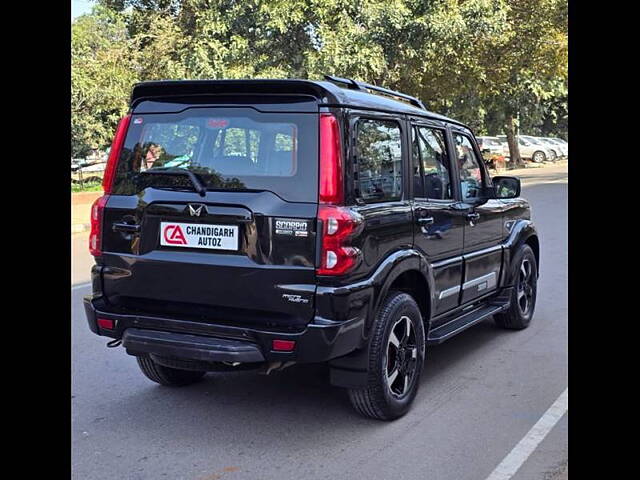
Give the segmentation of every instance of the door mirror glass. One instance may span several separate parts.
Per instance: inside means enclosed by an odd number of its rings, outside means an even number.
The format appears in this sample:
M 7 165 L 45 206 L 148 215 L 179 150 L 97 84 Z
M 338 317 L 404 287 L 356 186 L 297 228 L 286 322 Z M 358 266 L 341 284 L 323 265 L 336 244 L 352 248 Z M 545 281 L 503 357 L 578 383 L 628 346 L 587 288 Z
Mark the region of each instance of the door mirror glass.
M 516 177 L 502 176 L 497 176 L 492 179 L 495 190 L 495 198 L 500 199 L 510 199 L 520 197 L 521 187 L 520 179 Z

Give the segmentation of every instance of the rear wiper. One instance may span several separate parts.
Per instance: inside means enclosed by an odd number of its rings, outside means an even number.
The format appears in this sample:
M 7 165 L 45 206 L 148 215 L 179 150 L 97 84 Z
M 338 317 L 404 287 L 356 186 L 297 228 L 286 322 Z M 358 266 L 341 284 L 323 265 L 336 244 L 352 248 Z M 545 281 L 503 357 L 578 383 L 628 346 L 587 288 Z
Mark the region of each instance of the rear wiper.
M 207 189 L 198 178 L 192 171 L 180 168 L 170 167 L 165 168 L 159 167 L 161 168 L 152 169 L 139 172 L 139 173 L 144 174 L 149 174 L 176 175 L 184 175 L 188 176 L 196 191 L 199 195 L 203 197 L 206 195 Z

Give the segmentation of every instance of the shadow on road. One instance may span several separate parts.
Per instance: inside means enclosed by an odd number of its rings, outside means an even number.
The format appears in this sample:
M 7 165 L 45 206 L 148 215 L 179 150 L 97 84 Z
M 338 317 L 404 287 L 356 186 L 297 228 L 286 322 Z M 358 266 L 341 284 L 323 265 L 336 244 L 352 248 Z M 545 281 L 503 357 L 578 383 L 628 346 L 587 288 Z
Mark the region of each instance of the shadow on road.
M 333 438 L 339 438 L 344 432 L 351 432 L 346 438 L 368 434 L 392 424 L 363 419 L 352 410 L 345 390 L 330 386 L 327 365 L 297 365 L 280 372 L 266 376 L 248 372 L 208 374 L 202 382 L 188 387 L 174 389 L 155 385 L 149 382 L 147 388 L 137 388 L 128 396 L 102 406 L 101 410 L 109 421 L 109 429 L 126 433 L 134 418 L 137 430 L 146 437 L 163 437 L 169 431 L 174 435 L 189 437 L 193 441 L 200 437 L 210 442 L 245 443 L 248 449 L 259 448 L 267 452 L 273 448 L 313 446 L 313 442 L 326 440 L 327 431 L 331 430 Z M 491 320 L 471 328 L 445 343 L 430 349 L 421 381 L 421 390 L 413 410 L 422 403 L 433 401 L 439 404 L 448 399 L 430 397 L 428 383 L 444 375 L 475 350 L 489 347 L 499 336 L 511 334 L 496 328 Z M 304 434 L 295 431 L 295 425 L 305 425 Z M 456 392 L 453 388 L 447 390 L 451 396 Z M 264 429 L 270 429 L 267 436 Z

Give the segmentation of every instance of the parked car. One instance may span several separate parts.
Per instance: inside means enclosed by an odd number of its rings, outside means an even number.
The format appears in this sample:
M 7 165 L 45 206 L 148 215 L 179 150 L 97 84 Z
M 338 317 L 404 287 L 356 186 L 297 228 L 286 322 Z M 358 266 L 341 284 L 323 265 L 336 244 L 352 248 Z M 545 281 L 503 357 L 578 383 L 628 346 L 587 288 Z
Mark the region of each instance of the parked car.
M 559 156 L 564 158 L 568 158 L 568 144 L 566 141 L 556 138 L 550 138 L 546 137 L 545 139 L 552 143 L 558 147 L 559 155 Z
M 522 137 L 537 145 L 546 147 L 549 153 L 547 161 L 555 162 L 557 158 L 561 156 L 558 146 L 554 143 L 546 139 L 541 137 L 529 136 L 524 136 Z
M 501 141 L 497 137 L 483 136 L 478 136 L 477 139 L 480 150 L 484 153 L 486 152 L 491 155 L 503 155 L 504 151 Z
M 92 272 L 92 293 L 83 300 L 90 329 L 135 356 L 143 374 L 160 385 L 183 386 L 200 380 L 208 371 L 253 370 L 267 374 L 297 363 L 329 362 L 331 384 L 346 388 L 354 408 L 364 416 L 391 421 L 407 412 L 418 391 L 426 350 L 489 317 L 505 329 L 524 329 L 532 322 L 536 299 L 540 244 L 527 201 L 521 198 L 518 177 L 489 176 L 473 133 L 463 123 L 428 111 L 413 97 L 352 80 L 327 76 L 325 81 L 289 80 L 220 80 L 143 82 L 133 88 L 129 112 L 118 125 L 105 175 L 105 194 L 92 205 L 90 251 L 96 260 Z M 166 159 L 189 154 L 190 162 L 178 168 L 150 165 L 145 152 L 153 145 Z M 175 138 L 182 129 L 189 135 Z
M 475 137 L 478 141 L 478 146 L 481 152 L 487 151 L 489 153 L 497 155 L 502 155 L 504 151 L 502 147 L 502 143 L 498 137 Z
M 542 161 L 549 161 L 554 162 L 557 157 L 557 153 L 554 145 L 552 145 L 545 141 L 539 138 L 527 135 L 520 135 L 520 138 L 531 143 L 535 147 L 542 149 L 545 153 L 545 157 Z
M 503 144 L 497 137 L 484 136 L 476 137 L 480 149 L 486 164 L 490 168 L 498 170 L 500 168 L 504 168 L 508 154 L 505 156 Z
M 103 172 L 106 167 L 106 163 L 99 160 L 95 160 L 93 161 L 85 159 L 71 159 L 71 171 L 74 172 L 92 173 L 97 172 Z
M 85 159 L 71 159 L 71 185 L 79 184 L 81 187 L 88 183 L 96 183 L 101 182 L 105 169 L 106 163 L 95 160 L 93 161 Z
M 531 141 L 523 136 L 518 136 L 517 138 L 521 157 L 526 160 L 530 160 L 536 163 L 541 163 L 547 160 L 551 155 L 548 147 Z M 498 135 L 498 137 L 503 143 L 507 143 L 506 135 Z

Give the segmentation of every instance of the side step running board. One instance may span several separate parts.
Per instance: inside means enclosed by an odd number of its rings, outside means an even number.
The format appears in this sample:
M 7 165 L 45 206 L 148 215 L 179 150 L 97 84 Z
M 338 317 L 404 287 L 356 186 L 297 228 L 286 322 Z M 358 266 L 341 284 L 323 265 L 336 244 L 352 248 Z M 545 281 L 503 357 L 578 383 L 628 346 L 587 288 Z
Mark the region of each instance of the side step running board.
M 439 344 L 494 314 L 505 310 L 509 307 L 509 303 L 496 305 L 484 305 L 478 308 L 468 312 L 453 320 L 430 331 L 427 340 L 427 345 Z

